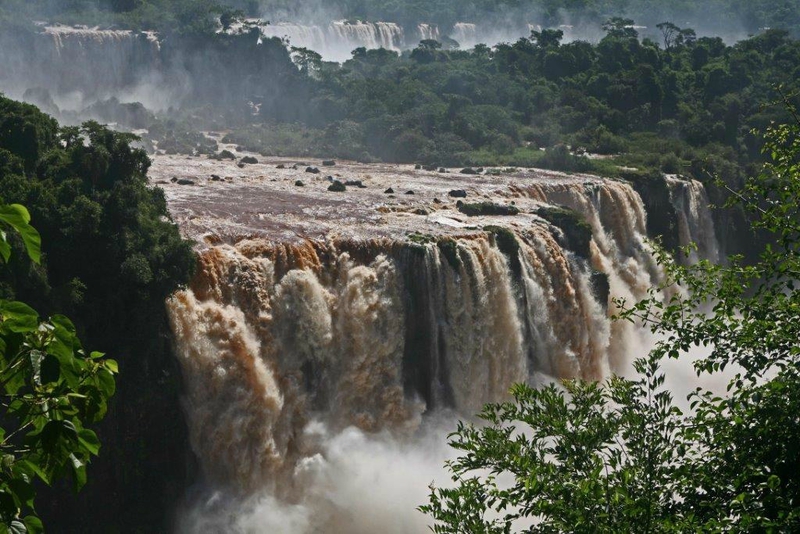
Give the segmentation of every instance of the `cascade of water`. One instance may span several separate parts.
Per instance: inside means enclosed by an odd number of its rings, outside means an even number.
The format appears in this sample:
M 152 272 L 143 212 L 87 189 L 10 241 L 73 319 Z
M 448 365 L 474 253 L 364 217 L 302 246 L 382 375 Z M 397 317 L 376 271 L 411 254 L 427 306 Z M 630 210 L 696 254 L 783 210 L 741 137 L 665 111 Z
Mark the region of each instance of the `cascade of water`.
M 375 524 L 354 526 L 354 502 L 339 499 L 343 482 L 362 470 L 347 463 L 336 451 L 340 439 L 366 450 L 415 444 L 442 413 L 473 414 L 488 402 L 503 401 L 511 384 L 559 378 L 601 379 L 624 369 L 641 338 L 633 324 L 608 320 L 614 309 L 611 296 L 636 301 L 664 277 L 646 242 L 646 216 L 641 198 L 627 182 L 550 174 L 507 182 L 506 190 L 493 190 L 526 211 L 515 217 L 486 217 L 436 235 L 420 234 L 410 240 L 400 231 L 378 238 L 356 233 L 292 242 L 259 236 L 230 245 L 211 245 L 201 253 L 200 270 L 190 286 L 167 303 L 187 387 L 186 406 L 193 444 L 209 485 L 253 508 L 244 514 L 263 514 L 262 501 L 298 516 L 304 533 L 335 524 L 351 532 L 371 532 Z M 559 227 L 538 216 L 559 205 L 572 210 L 592 228 L 588 247 L 577 246 L 568 227 Z M 675 207 L 684 212 L 687 228 L 703 224 L 701 187 Z M 212 506 L 199 516 L 204 521 L 219 514 Z M 610 295 L 596 281 L 607 276 Z M 443 211 L 439 220 L 455 220 L 456 215 Z M 389 457 L 405 454 L 393 449 Z
M 459 43 L 462 49 L 469 49 L 474 47 L 478 42 L 477 25 L 470 23 L 456 23 L 453 28 L 452 34 L 452 38 Z
M 425 406 L 451 406 L 463 413 L 475 413 L 484 403 L 504 400 L 512 383 L 528 381 L 535 371 L 563 377 L 601 378 L 608 372 L 609 324 L 604 308 L 592 294 L 585 269 L 560 247 L 545 224 L 523 231 L 509 231 L 515 247 L 501 246 L 492 232 L 456 239 L 448 247 L 380 241 L 357 245 L 306 242 L 292 246 L 253 241 L 211 248 L 203 253 L 199 273 L 190 288 L 177 294 L 168 304 L 177 347 L 187 382 L 187 405 L 194 446 L 210 480 L 246 489 L 265 485 L 286 473 L 310 451 L 300 436 L 312 413 L 338 428 L 354 425 L 367 431 L 414 429 Z
M 435 40 L 439 41 L 441 38 L 440 32 L 438 26 L 424 23 L 420 23 L 417 27 L 417 35 L 419 40 Z
M 354 22 L 344 21 L 335 21 L 326 25 L 307 25 L 294 23 L 282 22 L 260 26 L 263 37 L 277 37 L 288 40 L 292 46 L 312 49 L 322 54 L 324 58 L 341 61 L 349 58 L 352 50 L 361 47 L 369 49 L 385 48 L 389 50 L 398 51 L 403 47 L 405 39 L 403 28 L 397 24 L 382 22 L 373 23 L 358 21 Z
M 710 204 L 703 184 L 696 180 L 689 179 L 687 180 L 671 175 L 666 177 L 670 192 L 671 201 L 675 209 L 678 219 L 679 240 L 682 247 L 695 243 L 696 249 L 692 250 L 687 259 L 690 264 L 694 264 L 701 260 L 708 260 L 714 263 L 719 262 L 719 252 L 713 220 L 710 209 Z
M 101 30 L 96 28 L 57 26 L 44 27 L 43 35 L 50 39 L 50 45 L 39 44 L 51 50 L 50 54 L 52 65 L 48 75 L 58 76 L 58 92 L 79 90 L 92 93 L 98 91 L 97 87 L 87 86 L 87 81 L 91 84 L 102 78 L 104 87 L 100 89 L 109 90 L 121 88 L 136 82 L 136 78 L 145 70 L 156 69 L 160 60 L 160 44 L 154 33 L 139 33 L 122 30 Z M 95 72 L 98 76 L 87 79 L 85 72 Z M 49 57 L 46 53 L 40 57 Z

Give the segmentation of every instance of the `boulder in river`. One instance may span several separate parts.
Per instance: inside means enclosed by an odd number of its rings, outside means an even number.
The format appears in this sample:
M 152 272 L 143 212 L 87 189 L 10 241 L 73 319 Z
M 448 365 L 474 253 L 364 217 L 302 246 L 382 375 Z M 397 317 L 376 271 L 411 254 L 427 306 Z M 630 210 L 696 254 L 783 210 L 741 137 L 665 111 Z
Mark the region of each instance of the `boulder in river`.
M 318 168 L 309 166 L 309 167 L 306 168 L 305 172 L 315 174 L 320 174 L 320 170 Z
M 336 165 L 336 162 L 333 160 L 323 160 L 322 162 L 322 166 L 326 166 L 327 167 Z
M 234 160 L 237 158 L 236 157 L 231 151 L 227 150 L 222 150 L 221 152 L 213 156 L 210 156 L 210 158 L 220 160 Z
M 458 190 L 452 190 L 448 193 L 450 197 L 457 198 L 466 198 L 467 194 L 466 190 L 460 189 Z
M 250 156 L 244 156 L 240 161 L 240 163 L 245 164 L 258 164 L 259 162 L 257 158 Z
M 393 188 L 389 187 L 391 188 L 387 188 L 384 192 L 386 194 L 393 194 L 394 192 Z
M 298 187 L 303 187 L 306 185 L 301 180 L 297 180 L 294 185 Z
M 193 180 L 185 179 L 178 179 L 176 183 L 179 185 L 191 185 L 191 186 L 195 185 L 195 182 Z
M 470 175 L 474 175 L 478 174 L 478 171 L 470 167 L 465 167 L 467 168 L 463 168 L 460 172 L 462 174 Z

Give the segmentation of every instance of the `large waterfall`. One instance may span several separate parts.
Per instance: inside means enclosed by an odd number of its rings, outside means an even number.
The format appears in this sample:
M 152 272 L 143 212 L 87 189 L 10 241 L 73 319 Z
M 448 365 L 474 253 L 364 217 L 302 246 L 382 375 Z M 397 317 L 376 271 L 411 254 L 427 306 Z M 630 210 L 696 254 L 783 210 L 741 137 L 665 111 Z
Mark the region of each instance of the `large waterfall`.
M 422 532 L 426 521 L 412 509 L 425 499 L 426 483 L 436 476 L 445 437 L 436 422 L 450 413 L 467 418 L 485 403 L 505 399 L 511 384 L 574 377 L 597 379 L 623 371 L 640 338 L 634 325 L 610 322 L 614 298 L 639 299 L 664 276 L 648 248 L 643 201 L 628 183 L 536 171 L 508 177 L 456 177 L 392 166 L 338 165 L 337 174 L 361 179 L 366 188 L 335 196 L 322 179 L 301 190 L 293 185 L 297 173 L 284 161 L 280 168 L 229 165 L 217 170 L 227 181 L 209 181 L 205 162 L 177 157 L 157 157 L 152 176 L 166 188 L 172 212 L 185 232 L 203 241 L 198 272 L 191 286 L 175 295 L 167 305 L 186 382 L 186 405 L 193 447 L 202 466 L 204 490 L 189 505 L 181 527 L 186 531 L 299 532 Z M 671 185 L 674 206 L 682 212 L 681 239 L 706 239 L 698 254 L 712 254 L 713 233 L 704 192 L 697 181 Z M 519 215 L 464 217 L 446 192 L 458 182 L 470 197 L 518 207 Z M 195 187 L 178 186 L 169 176 L 198 179 Z M 387 195 L 383 188 L 400 184 L 410 195 Z

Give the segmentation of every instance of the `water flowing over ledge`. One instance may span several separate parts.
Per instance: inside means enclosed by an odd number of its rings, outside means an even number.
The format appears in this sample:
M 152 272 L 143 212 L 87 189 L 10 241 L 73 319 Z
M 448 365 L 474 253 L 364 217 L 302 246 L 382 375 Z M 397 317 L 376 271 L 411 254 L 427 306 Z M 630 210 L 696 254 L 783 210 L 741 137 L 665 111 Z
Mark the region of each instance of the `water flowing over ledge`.
M 310 506 L 303 516 L 313 523 L 348 516 L 347 504 L 308 502 L 316 484 L 301 473 L 316 458 L 330 469 L 332 443 L 350 431 L 371 443 L 368 436 L 384 436 L 379 443 L 415 443 L 433 414 L 450 411 L 469 416 L 487 402 L 504 400 L 510 384 L 573 377 L 600 379 L 622 369 L 639 333 L 630 324 L 610 322 L 613 296 L 635 301 L 663 278 L 646 242 L 646 214 L 640 197 L 627 182 L 533 170 L 500 175 L 430 172 L 408 166 L 344 163 L 322 168 L 332 175 L 307 173 L 306 165 L 279 158 L 244 166 L 181 156 L 157 156 L 150 178 L 165 189 L 170 209 L 185 234 L 199 240 L 200 266 L 192 285 L 167 302 L 176 346 L 187 383 L 186 406 L 194 450 L 201 462 L 206 484 L 244 503 L 264 494 L 284 506 Z M 716 251 L 702 184 L 670 178 L 671 201 L 679 213 L 681 239 L 704 239 L 697 253 L 709 255 Z M 458 201 L 515 207 L 519 214 L 465 216 Z M 200 528 L 210 516 L 195 509 L 187 530 Z M 334 179 L 351 184 L 343 193 L 327 190 Z M 348 523 L 353 532 L 367 531 Z

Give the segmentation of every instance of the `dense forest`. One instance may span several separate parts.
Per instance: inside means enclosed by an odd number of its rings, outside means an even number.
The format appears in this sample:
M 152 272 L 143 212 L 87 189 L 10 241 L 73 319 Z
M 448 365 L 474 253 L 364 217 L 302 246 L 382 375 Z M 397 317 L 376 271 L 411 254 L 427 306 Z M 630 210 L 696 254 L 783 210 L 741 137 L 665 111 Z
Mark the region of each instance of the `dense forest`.
M 113 132 L 97 123 L 87 123 L 82 127 L 59 127 L 58 123 L 32 106 L 0 97 L 0 204 L 24 204 L 28 209 L 44 244 L 40 266 L 28 259 L 21 239 L 10 235 L 13 251 L 10 262 L 0 266 L 0 298 L 25 301 L 45 316 L 63 312 L 74 320 L 81 338 L 87 345 L 113 355 L 125 377 L 109 407 L 109 416 L 99 430 L 105 453 L 90 468 L 89 477 L 96 480 L 78 507 L 69 490 L 44 491 L 36 509 L 46 519 L 57 513 L 61 527 L 80 531 L 97 524 L 113 525 L 135 517 L 140 524 L 156 525 L 165 518 L 163 508 L 180 496 L 185 458 L 180 418 L 173 417 L 181 384 L 170 355 L 163 301 L 168 295 L 187 281 L 195 266 L 190 242 L 182 240 L 175 225 L 170 223 L 162 190 L 148 188 L 146 174 L 150 163 L 145 152 L 130 147 L 131 135 Z M 122 479 L 130 485 L 130 493 L 115 496 L 114 503 L 89 513 L 90 503 L 105 488 L 118 488 Z M 134 501 L 125 500 L 138 494 Z

